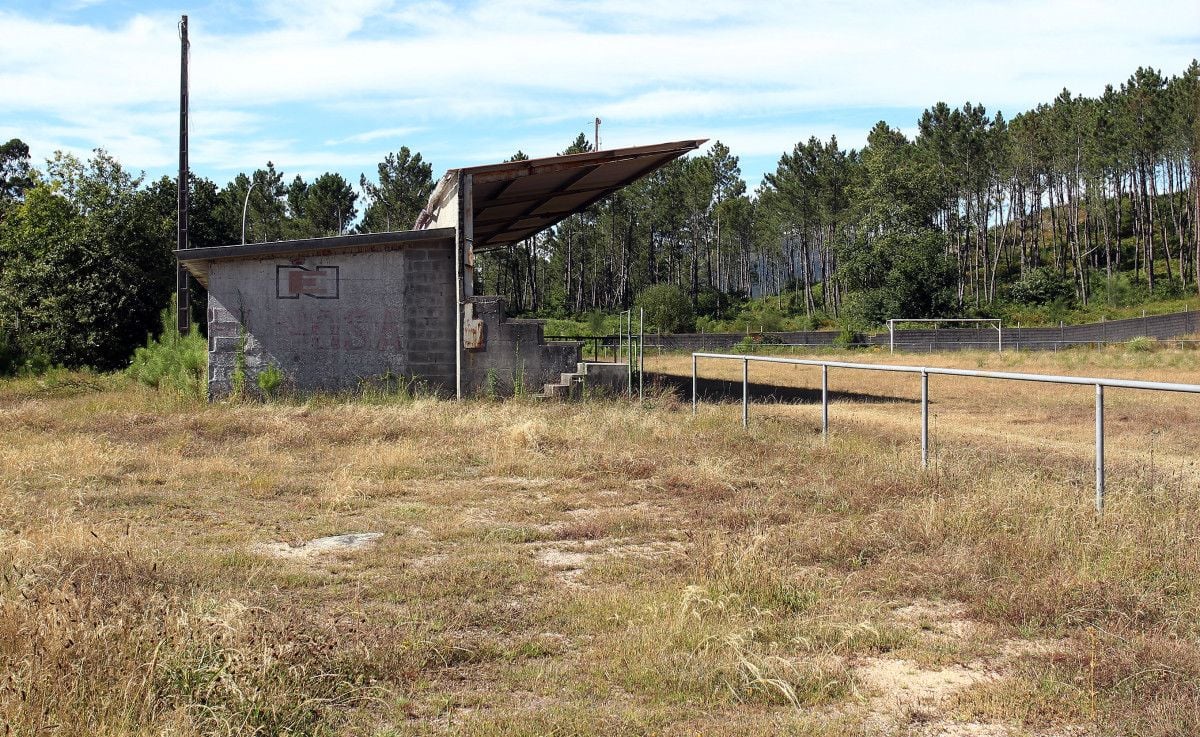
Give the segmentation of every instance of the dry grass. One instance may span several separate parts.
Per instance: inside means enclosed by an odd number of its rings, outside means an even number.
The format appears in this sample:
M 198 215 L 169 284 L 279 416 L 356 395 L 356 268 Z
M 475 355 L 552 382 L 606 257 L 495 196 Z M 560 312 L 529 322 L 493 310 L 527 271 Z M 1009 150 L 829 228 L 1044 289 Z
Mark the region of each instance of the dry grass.
M 662 394 L 645 405 L 411 401 L 208 406 L 138 388 L 112 377 L 70 375 L 0 383 L 0 722 L 12 734 L 446 734 L 1181 735 L 1200 733 L 1200 496 L 1194 439 L 1200 402 L 1190 397 L 1110 391 L 1110 506 L 1100 521 L 1091 509 L 1091 396 L 1088 391 L 934 378 L 935 468 L 918 468 L 915 403 L 914 378 L 835 371 L 832 388 L 877 401 L 837 401 L 832 410 L 834 437 L 823 445 L 813 404 L 755 404 L 748 433 L 732 404 L 707 403 L 693 418 L 686 403 Z M 933 364 L 1190 381 L 1200 379 L 1193 353 L 1117 350 L 1053 355 L 921 357 Z M 368 530 L 384 536 L 363 549 L 278 560 L 260 546 Z M 813 370 L 753 367 L 752 380 L 817 387 Z M 647 368 L 687 375 L 691 359 L 663 356 Z M 740 366 L 701 364 L 704 376 L 740 378 Z

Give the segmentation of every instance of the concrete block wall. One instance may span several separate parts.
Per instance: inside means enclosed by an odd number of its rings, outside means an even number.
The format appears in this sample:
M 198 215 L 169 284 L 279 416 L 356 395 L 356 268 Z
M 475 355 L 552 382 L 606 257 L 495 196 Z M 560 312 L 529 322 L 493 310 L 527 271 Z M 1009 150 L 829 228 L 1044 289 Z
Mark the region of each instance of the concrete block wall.
M 649 334 L 645 335 L 645 344 L 648 352 L 654 350 L 696 352 L 716 352 L 730 349 L 748 337 L 746 333 L 691 333 L 661 335 Z M 832 344 L 839 333 L 835 331 L 790 331 L 786 332 L 770 332 L 763 334 L 775 343 L 802 344 Z
M 480 348 L 464 350 L 463 369 L 464 393 L 469 396 L 495 391 L 498 395 L 510 395 L 519 385 L 525 393 L 540 393 L 545 383 L 558 383 L 561 374 L 576 371 L 580 358 L 580 343 L 544 343 L 543 322 L 537 320 L 507 319 L 503 297 L 482 296 L 469 299 L 475 319 L 483 320 L 483 344 Z
M 257 393 L 257 375 L 271 365 L 283 372 L 288 387 L 299 392 L 353 390 L 386 376 L 417 380 L 440 392 L 453 392 L 455 380 L 454 301 L 454 265 L 452 241 L 444 244 L 298 258 L 262 258 L 213 261 L 209 268 L 209 398 L 218 399 L 230 395 L 238 362 L 244 365 L 246 390 Z
M 1166 339 L 1193 334 L 1200 330 L 1200 312 L 1184 312 L 1171 314 L 1059 327 L 1003 327 L 1004 350 L 1047 350 L 1072 344 L 1091 342 L 1107 343 L 1127 341 L 1139 337 Z M 995 327 L 972 328 L 941 327 L 895 330 L 896 349 L 910 351 L 993 350 L 998 342 Z M 646 335 L 646 350 L 693 352 L 730 350 L 747 336 L 741 333 Z M 836 331 L 765 332 L 768 342 L 810 345 L 832 345 L 840 333 Z M 860 336 L 859 345 L 889 347 L 889 334 L 884 331 L 876 334 Z

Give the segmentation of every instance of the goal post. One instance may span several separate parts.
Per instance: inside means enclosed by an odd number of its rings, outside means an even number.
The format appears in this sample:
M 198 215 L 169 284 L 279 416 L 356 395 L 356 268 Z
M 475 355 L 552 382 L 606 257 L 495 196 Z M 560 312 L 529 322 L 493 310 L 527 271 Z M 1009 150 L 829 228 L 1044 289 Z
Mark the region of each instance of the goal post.
M 890 352 L 894 353 L 895 347 L 895 333 L 896 325 L 900 323 L 982 323 L 993 325 L 997 332 L 997 352 L 1003 352 L 1003 324 L 1001 319 L 982 318 L 892 318 L 887 320 L 889 335 L 889 346 Z

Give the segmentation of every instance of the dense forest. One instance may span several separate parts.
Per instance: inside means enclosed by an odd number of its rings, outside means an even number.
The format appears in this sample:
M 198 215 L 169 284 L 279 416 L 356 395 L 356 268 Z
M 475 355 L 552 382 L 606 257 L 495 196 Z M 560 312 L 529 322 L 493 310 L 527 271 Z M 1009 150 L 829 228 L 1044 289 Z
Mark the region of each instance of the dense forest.
M 703 154 L 680 160 L 517 247 L 480 256 L 476 292 L 505 294 L 514 312 L 555 318 L 624 309 L 653 284 L 683 295 L 693 314 L 717 319 L 753 296 L 774 295 L 781 311 L 810 321 L 868 326 L 892 316 L 988 315 L 1007 303 L 1069 303 L 1175 297 L 1200 292 L 1200 62 L 1174 77 L 1141 67 L 1128 80 L 1092 99 L 1063 90 L 1055 99 L 1008 119 L 977 104 L 934 104 L 921 115 L 914 141 L 883 121 L 872 129 L 862 150 L 843 150 L 836 139 L 799 141 L 751 193 L 742 177 L 737 155 L 718 140 Z M 29 147 L 17 138 L 0 146 L 0 370 L 19 358 L 111 369 L 125 364 L 167 302 L 174 282 L 175 180 L 135 177 L 100 148 L 88 161 L 56 152 L 41 171 L 32 165 Z M 190 176 L 192 247 L 410 228 L 434 185 L 432 165 L 404 146 L 354 184 L 335 173 L 289 179 L 272 164 L 222 185 Z M 582 133 L 562 153 L 591 150 Z
M 915 141 L 882 121 L 873 127 L 863 150 L 842 150 L 836 139 L 799 142 L 752 193 L 746 191 L 736 155 L 718 141 L 702 156 L 679 161 L 519 248 L 485 259 L 484 289 L 505 294 L 517 308 L 547 315 L 624 308 L 646 285 L 667 282 L 686 290 L 702 315 L 745 296 L 789 293 L 794 311 L 875 324 L 897 314 L 912 317 L 986 313 L 1000 300 L 1068 300 L 1085 305 L 1097 295 L 1132 286 L 1141 299 L 1200 291 L 1200 64 L 1193 62 L 1183 74 L 1169 78 L 1150 68 L 1140 68 L 1125 82 L 1092 99 L 1063 90 L 1055 99 L 1010 119 L 971 102 L 955 109 L 940 101 L 922 113 Z M 567 151 L 589 148 L 582 134 Z

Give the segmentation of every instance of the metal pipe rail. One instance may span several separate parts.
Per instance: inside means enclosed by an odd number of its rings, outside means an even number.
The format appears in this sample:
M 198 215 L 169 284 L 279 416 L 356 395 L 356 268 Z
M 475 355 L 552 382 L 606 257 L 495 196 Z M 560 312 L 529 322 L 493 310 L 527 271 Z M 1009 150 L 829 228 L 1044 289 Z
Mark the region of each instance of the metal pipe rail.
M 692 355 L 692 413 L 696 413 L 698 401 L 697 382 L 698 376 L 697 367 L 699 358 L 743 361 L 742 382 L 742 419 L 744 428 L 749 426 L 749 365 L 750 361 L 821 367 L 822 435 L 827 441 L 829 428 L 828 411 L 828 377 L 830 368 L 919 374 L 921 378 L 921 459 L 923 469 L 928 467 L 929 436 L 928 415 L 929 398 L 928 381 L 929 375 L 937 375 L 1071 385 L 1095 386 L 1095 504 L 1097 513 L 1103 513 L 1105 492 L 1104 436 L 1104 388 L 1136 389 L 1200 394 L 1200 385 L 1093 377 L 1084 377 L 970 370 L 949 368 L 799 359 L 769 356 L 756 356 L 695 352 Z

